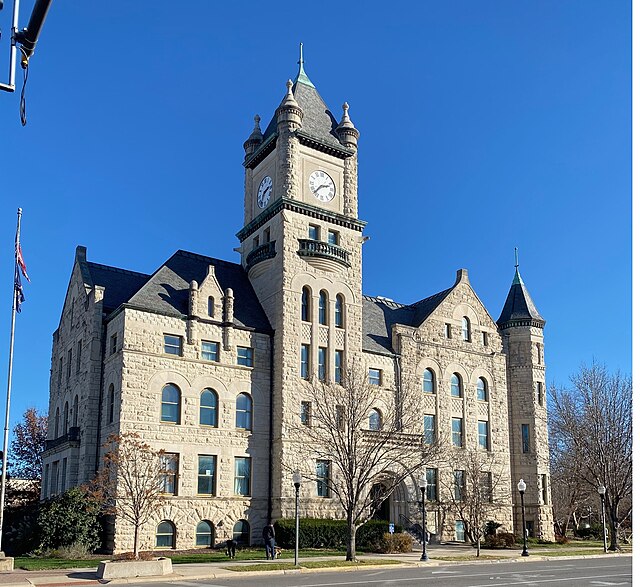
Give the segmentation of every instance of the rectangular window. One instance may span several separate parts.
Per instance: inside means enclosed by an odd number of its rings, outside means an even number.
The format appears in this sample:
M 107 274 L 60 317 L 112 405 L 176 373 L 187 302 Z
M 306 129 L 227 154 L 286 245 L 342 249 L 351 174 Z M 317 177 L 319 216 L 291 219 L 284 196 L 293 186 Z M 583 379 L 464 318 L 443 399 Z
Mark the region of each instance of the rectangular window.
M 250 496 L 251 484 L 251 457 L 235 457 L 234 495 Z
M 62 384 L 63 363 L 63 359 L 61 358 L 59 359 L 58 378 L 58 387 L 60 388 Z
M 537 354 L 537 362 L 538 364 L 542 364 L 542 347 L 540 343 L 538 343 L 536 344 Z
M 491 503 L 493 502 L 493 493 L 492 476 L 491 472 L 481 472 L 480 485 L 480 490 L 482 499 L 486 502 Z
M 117 349 L 117 333 L 111 336 L 110 341 L 110 355 L 112 355 L 116 353 Z
M 437 469 L 433 468 L 426 468 L 426 483 L 425 498 L 430 501 L 437 501 Z
M 300 376 L 304 379 L 309 379 L 309 361 L 310 345 L 306 344 L 301 344 L 300 365 Z
M 327 355 L 327 347 L 318 347 L 318 379 L 321 381 L 326 381 L 327 371 L 326 359 Z
M 301 401 L 301 408 L 300 413 L 301 423 L 306 426 L 311 426 L 311 401 Z
M 309 225 L 309 239 L 314 240 L 319 240 L 320 234 L 320 230 L 319 226 L 313 225 Z
M 455 523 L 455 540 L 459 542 L 464 542 L 465 540 L 465 534 L 464 521 L 462 520 L 456 520 Z
M 331 230 L 329 230 L 327 236 L 327 242 L 332 245 L 338 245 L 339 243 L 339 237 L 338 232 Z
M 270 241 L 270 229 L 268 226 L 263 232 L 263 242 L 264 244 L 268 244 Z
M 69 380 L 71 376 L 72 370 L 72 349 L 68 349 L 67 362 L 67 380 Z
M 542 382 L 536 382 L 536 390 L 537 400 L 539 405 L 542 406 L 544 405 L 544 390 Z
M 542 504 L 547 505 L 548 505 L 548 494 L 547 479 L 547 475 L 545 474 L 540 475 L 541 494 L 541 498 Z
M 341 431 L 344 431 L 345 427 L 345 407 L 342 405 L 336 405 L 336 428 Z
M 483 344 L 484 346 L 488 346 L 488 334 L 487 332 L 483 332 L 482 334 Z
M 161 492 L 167 494 L 177 495 L 177 484 L 178 462 L 178 454 L 174 453 L 165 453 L 160 456 L 160 461 L 161 471 L 160 476 Z
M 46 464 L 44 469 L 44 473 L 42 481 L 43 493 L 43 497 L 45 498 L 49 496 L 49 486 L 48 484 L 50 480 L 49 472 L 50 470 L 50 465 Z
M 487 421 L 478 421 L 478 442 L 479 446 L 485 450 L 489 450 L 489 430 Z
M 452 333 L 451 324 L 449 323 L 445 323 L 445 336 L 447 339 L 451 339 L 452 337 Z
M 249 367 L 253 367 L 253 349 L 249 347 L 245 347 L 237 346 L 237 364 Z
M 424 440 L 425 444 L 430 445 L 434 444 L 436 437 L 436 415 L 424 415 Z
M 164 353 L 177 356 L 182 356 L 182 337 L 168 334 L 164 334 Z
M 464 497 L 465 487 L 465 472 L 462 470 L 453 470 L 454 484 L 454 501 L 462 501 Z
M 463 447 L 463 422 L 462 418 L 457 418 L 453 417 L 451 421 L 452 437 L 452 442 L 453 446 L 459 447 Z
M 219 362 L 219 342 L 214 342 L 202 341 L 201 346 L 201 356 L 203 360 Z
M 66 490 L 67 465 L 67 458 L 63 458 L 62 461 L 61 482 L 61 493 L 64 493 Z
M 258 248 L 260 243 L 260 240 L 259 236 L 255 236 L 253 239 L 253 248 L 254 250 Z
M 82 340 L 80 340 L 77 345 L 76 362 L 76 374 L 79 374 L 81 366 L 81 360 L 82 344 Z
M 52 467 L 52 471 L 50 491 L 50 495 L 54 496 L 58 494 L 59 480 L 59 461 L 54 461 Z
M 216 477 L 216 456 L 210 455 L 198 455 L 198 482 L 197 493 L 200 495 L 214 496 L 216 492 L 216 485 L 215 481 Z
M 382 370 L 374 368 L 369 368 L 368 373 L 369 385 L 382 386 Z
M 522 438 L 522 453 L 530 453 L 530 435 L 529 424 L 521 424 Z
M 329 461 L 323 460 L 317 460 L 316 464 L 317 492 L 317 497 L 329 497 Z
M 334 358 L 335 358 L 334 371 L 334 379 L 335 383 L 340 384 L 342 383 L 343 358 L 343 350 L 336 350 Z

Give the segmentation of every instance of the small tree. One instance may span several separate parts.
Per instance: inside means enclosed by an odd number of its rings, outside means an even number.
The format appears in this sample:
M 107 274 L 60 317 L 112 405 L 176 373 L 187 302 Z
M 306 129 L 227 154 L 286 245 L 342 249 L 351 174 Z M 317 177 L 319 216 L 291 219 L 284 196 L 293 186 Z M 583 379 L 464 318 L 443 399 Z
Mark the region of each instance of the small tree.
M 508 506 L 508 497 L 504 493 L 505 471 L 504 463 L 499 462 L 497 453 L 484 450 L 475 447 L 466 449 L 450 449 L 449 461 L 452 467 L 452 472 L 449 480 L 445 479 L 441 480 L 443 489 L 448 495 L 451 508 L 456 514 L 457 519 L 462 520 L 466 535 L 472 544 L 476 545 L 476 556 L 480 557 L 480 544 L 488 522 L 493 519 L 498 511 Z
M 572 388 L 568 389 L 554 386 L 550 388 L 551 407 L 550 420 L 552 434 L 556 439 L 556 450 L 561 451 L 568 460 L 574 464 L 571 475 L 578 479 L 590 488 L 592 496 L 596 497 L 598 486 L 606 486 L 605 508 L 611 530 L 610 550 L 619 550 L 618 536 L 621 519 L 620 510 L 632 492 L 632 388 L 631 379 L 618 373 L 610 374 L 604 365 L 595 362 L 589 367 L 584 366 L 571 378 Z
M 39 414 L 33 406 L 25 411 L 22 422 L 17 423 L 13 430 L 13 439 L 11 443 L 11 461 L 9 467 L 9 471 L 12 476 L 30 480 L 33 482 L 33 490 L 37 497 L 39 493 L 42 470 L 42 454 L 46 447 L 47 425 L 47 417 Z
M 164 502 L 163 489 L 165 476 L 171 474 L 163 457 L 164 451 L 154 449 L 142 440 L 136 432 L 127 432 L 120 435 L 110 435 L 104 446 L 106 451 L 102 465 L 92 485 L 94 499 L 104 504 L 104 512 L 125 520 L 132 524 L 134 531 L 133 550 L 135 558 L 139 559 L 139 529 L 158 512 Z
M 337 498 L 345 514 L 349 535 L 346 560 L 355 560 L 357 531 L 405 479 L 423 470 L 429 464 L 434 462 L 439 453 L 439 441 L 429 445 L 424 442 L 424 435 L 416 432 L 421 429 L 421 413 L 414 409 L 404 391 L 383 390 L 381 386 L 373 385 L 355 367 L 343 370 L 341 384 L 335 384 L 314 380 L 308 383 L 306 392 L 313 410 L 294 428 L 302 456 L 309 460 L 328 462 L 333 470 L 331 475 L 319 481 L 314 471 L 303 475 L 315 482 L 326 483 L 329 494 Z

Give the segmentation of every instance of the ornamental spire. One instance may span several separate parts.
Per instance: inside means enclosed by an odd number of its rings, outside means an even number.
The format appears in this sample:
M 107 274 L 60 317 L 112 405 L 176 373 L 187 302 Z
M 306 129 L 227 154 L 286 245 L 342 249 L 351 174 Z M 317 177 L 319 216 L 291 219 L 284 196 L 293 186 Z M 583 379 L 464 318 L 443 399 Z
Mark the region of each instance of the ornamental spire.
M 300 57 L 298 62 L 299 70 L 297 75 L 293 83 L 301 83 L 314 88 L 316 87 L 314 85 L 308 77 L 304 69 L 303 44 L 301 41 L 300 43 L 299 49 L 300 53 Z

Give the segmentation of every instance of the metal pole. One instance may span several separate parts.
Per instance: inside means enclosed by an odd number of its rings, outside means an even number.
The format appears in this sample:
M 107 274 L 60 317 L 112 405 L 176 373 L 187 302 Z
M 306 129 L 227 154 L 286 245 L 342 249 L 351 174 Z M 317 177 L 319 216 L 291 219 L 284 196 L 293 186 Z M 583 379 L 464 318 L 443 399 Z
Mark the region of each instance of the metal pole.
M 12 372 L 16 307 L 16 276 L 14 272 L 13 294 L 11 321 L 8 376 L 7 387 L 5 420 L 3 445 L 2 468 L 2 474 L 0 494 L 0 553 L 2 546 L 2 538 L 4 518 L 4 514 L 6 483 L 8 442 L 10 419 L 10 404 L 12 377 Z M 19 244 L 22 209 L 18 208 L 17 215 L 16 248 L 14 263 L 14 271 L 18 271 L 17 262 L 17 248 Z
M 421 500 L 422 510 L 422 543 L 423 547 L 422 554 L 420 561 L 424 562 L 428 560 L 428 557 L 426 551 L 426 540 L 425 517 L 425 487 L 420 487 L 422 496 Z
M 601 494 L 601 501 L 602 517 L 603 539 L 603 545 L 604 553 L 607 554 L 607 529 L 605 515 L 605 498 L 604 494 Z
M 295 494 L 295 540 L 294 561 L 294 565 L 298 567 L 299 545 L 299 494 L 300 484 L 296 482 L 295 487 L 296 496 Z
M 19 0 L 14 0 L 13 5 L 11 36 L 10 61 L 9 66 L 9 84 L 0 83 L 0 89 L 11 92 L 15 91 L 16 58 L 17 53 L 16 38 L 18 32 Z
M 523 528 L 523 550 L 521 556 L 529 556 L 527 545 L 527 533 L 525 519 L 524 496 L 524 491 L 520 491 L 521 499 L 522 522 Z

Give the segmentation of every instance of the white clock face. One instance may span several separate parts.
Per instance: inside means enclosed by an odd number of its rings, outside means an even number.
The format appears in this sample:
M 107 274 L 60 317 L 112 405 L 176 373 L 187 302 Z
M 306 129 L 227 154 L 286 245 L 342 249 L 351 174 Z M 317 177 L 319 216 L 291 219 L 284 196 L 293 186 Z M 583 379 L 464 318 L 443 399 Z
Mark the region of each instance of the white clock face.
M 309 178 L 309 187 L 314 196 L 321 202 L 330 202 L 335 196 L 335 185 L 331 177 L 326 172 L 319 170 L 312 172 Z
M 265 176 L 262 180 L 259 186 L 257 194 L 257 203 L 260 208 L 265 208 L 269 201 L 272 192 L 273 186 L 273 182 L 270 176 Z

